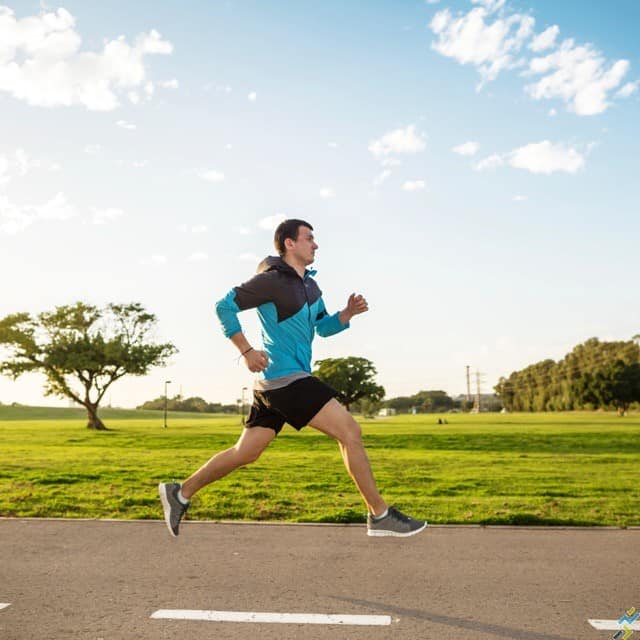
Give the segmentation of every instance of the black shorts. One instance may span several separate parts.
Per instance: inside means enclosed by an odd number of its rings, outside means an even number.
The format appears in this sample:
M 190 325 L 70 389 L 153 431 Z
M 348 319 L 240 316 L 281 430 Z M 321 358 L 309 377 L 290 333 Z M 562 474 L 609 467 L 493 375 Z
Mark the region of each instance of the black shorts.
M 295 381 L 285 387 L 267 391 L 254 390 L 254 401 L 248 419 L 245 424 L 246 427 L 265 427 L 274 429 L 277 435 L 286 421 L 298 431 L 305 426 L 322 408 L 330 400 L 338 394 L 334 389 L 313 376 L 309 376 Z

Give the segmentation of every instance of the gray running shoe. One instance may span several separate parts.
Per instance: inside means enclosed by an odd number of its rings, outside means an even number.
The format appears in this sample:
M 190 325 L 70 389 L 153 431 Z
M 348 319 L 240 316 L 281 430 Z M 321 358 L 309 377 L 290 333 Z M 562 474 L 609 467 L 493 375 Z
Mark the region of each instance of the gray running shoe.
M 179 528 L 180 522 L 188 508 L 189 504 L 183 504 L 178 497 L 178 492 L 181 487 L 180 483 L 160 483 L 158 487 L 164 513 L 165 520 L 168 528 L 172 536 L 176 537 L 179 533 Z
M 427 521 L 414 519 L 404 514 L 393 506 L 389 506 L 387 515 L 383 518 L 379 520 L 374 519 L 370 513 L 367 518 L 367 532 L 368 536 L 387 536 L 406 537 L 414 535 L 427 528 Z

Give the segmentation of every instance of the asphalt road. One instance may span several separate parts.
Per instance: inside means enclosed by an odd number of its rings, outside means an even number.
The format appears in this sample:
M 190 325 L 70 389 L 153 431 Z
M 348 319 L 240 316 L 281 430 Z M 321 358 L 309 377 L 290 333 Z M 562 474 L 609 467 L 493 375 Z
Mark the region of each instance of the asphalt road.
M 633 606 L 640 608 L 640 530 L 443 527 L 431 527 L 412 539 L 367 538 L 364 526 L 316 526 L 204 523 L 183 523 L 180 538 L 171 539 L 163 522 L 63 521 L 0 519 L 0 603 L 11 603 L 0 611 L 0 640 L 53 639 L 251 639 L 393 639 L 564 640 L 611 638 L 614 632 L 593 630 L 586 620 L 593 618 L 616 619 Z M 372 627 L 165 620 L 149 618 L 157 609 L 188 609 L 251 612 L 382 615 L 393 618 L 390 626 Z

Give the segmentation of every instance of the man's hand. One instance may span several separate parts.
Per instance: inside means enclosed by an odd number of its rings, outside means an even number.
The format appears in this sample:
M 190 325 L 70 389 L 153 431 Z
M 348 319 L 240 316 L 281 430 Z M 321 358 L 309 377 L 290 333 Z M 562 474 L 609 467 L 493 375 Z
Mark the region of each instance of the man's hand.
M 244 355 L 245 363 L 247 367 L 250 371 L 255 373 L 260 372 L 267 368 L 269 361 L 265 352 L 253 349 Z
M 342 324 L 346 324 L 354 316 L 368 311 L 368 304 L 366 300 L 363 296 L 352 293 L 349 297 L 346 308 L 341 311 L 339 315 L 339 318 Z

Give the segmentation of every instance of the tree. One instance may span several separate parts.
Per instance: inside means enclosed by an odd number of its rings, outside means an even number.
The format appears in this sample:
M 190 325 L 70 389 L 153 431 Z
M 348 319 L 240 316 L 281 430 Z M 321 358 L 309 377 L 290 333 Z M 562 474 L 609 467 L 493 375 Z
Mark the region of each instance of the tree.
M 415 406 L 426 412 L 442 412 L 450 410 L 454 407 L 454 402 L 445 391 L 439 390 L 426 390 L 424 391 L 420 391 L 413 396 Z
M 317 368 L 312 374 L 335 389 L 338 393 L 338 398 L 349 410 L 351 404 L 361 399 L 366 398 L 374 402 L 379 402 L 384 398 L 385 392 L 383 387 L 375 384 L 374 379 L 377 372 L 372 362 L 364 358 L 355 357 L 333 358 L 316 361 Z
M 156 317 L 148 312 L 138 303 L 107 305 L 101 308 L 81 302 L 75 304 L 56 307 L 53 312 L 43 312 L 34 317 L 27 313 L 11 314 L 0 320 L 0 346 L 4 347 L 6 357 L 0 358 L 0 373 L 16 379 L 24 373 L 39 372 L 45 374 L 45 394 L 71 398 L 86 408 L 88 415 L 88 428 L 102 430 L 107 429 L 97 414 L 99 404 L 111 384 L 126 375 L 145 375 L 152 366 L 163 366 L 177 350 L 171 343 L 156 344 L 149 339 L 149 334 L 156 324 Z
M 359 403 L 360 405 L 360 411 L 365 418 L 373 418 L 377 415 L 380 410 L 382 405 L 380 401 L 372 400 L 369 398 L 362 398 Z
M 616 407 L 622 415 L 632 403 L 640 400 L 640 394 L 635 376 L 640 364 L 640 334 L 630 340 L 605 342 L 592 338 L 577 346 L 558 362 L 547 360 L 530 365 L 524 369 L 512 373 L 508 378 L 502 377 L 495 389 L 507 409 L 511 411 L 564 411 L 578 409 L 594 409 Z
M 640 401 L 640 364 L 636 363 L 627 365 L 620 359 L 593 372 L 585 372 L 573 382 L 573 391 L 580 402 L 584 404 L 589 403 L 596 407 L 615 406 L 619 415 L 624 416 L 632 402 Z

